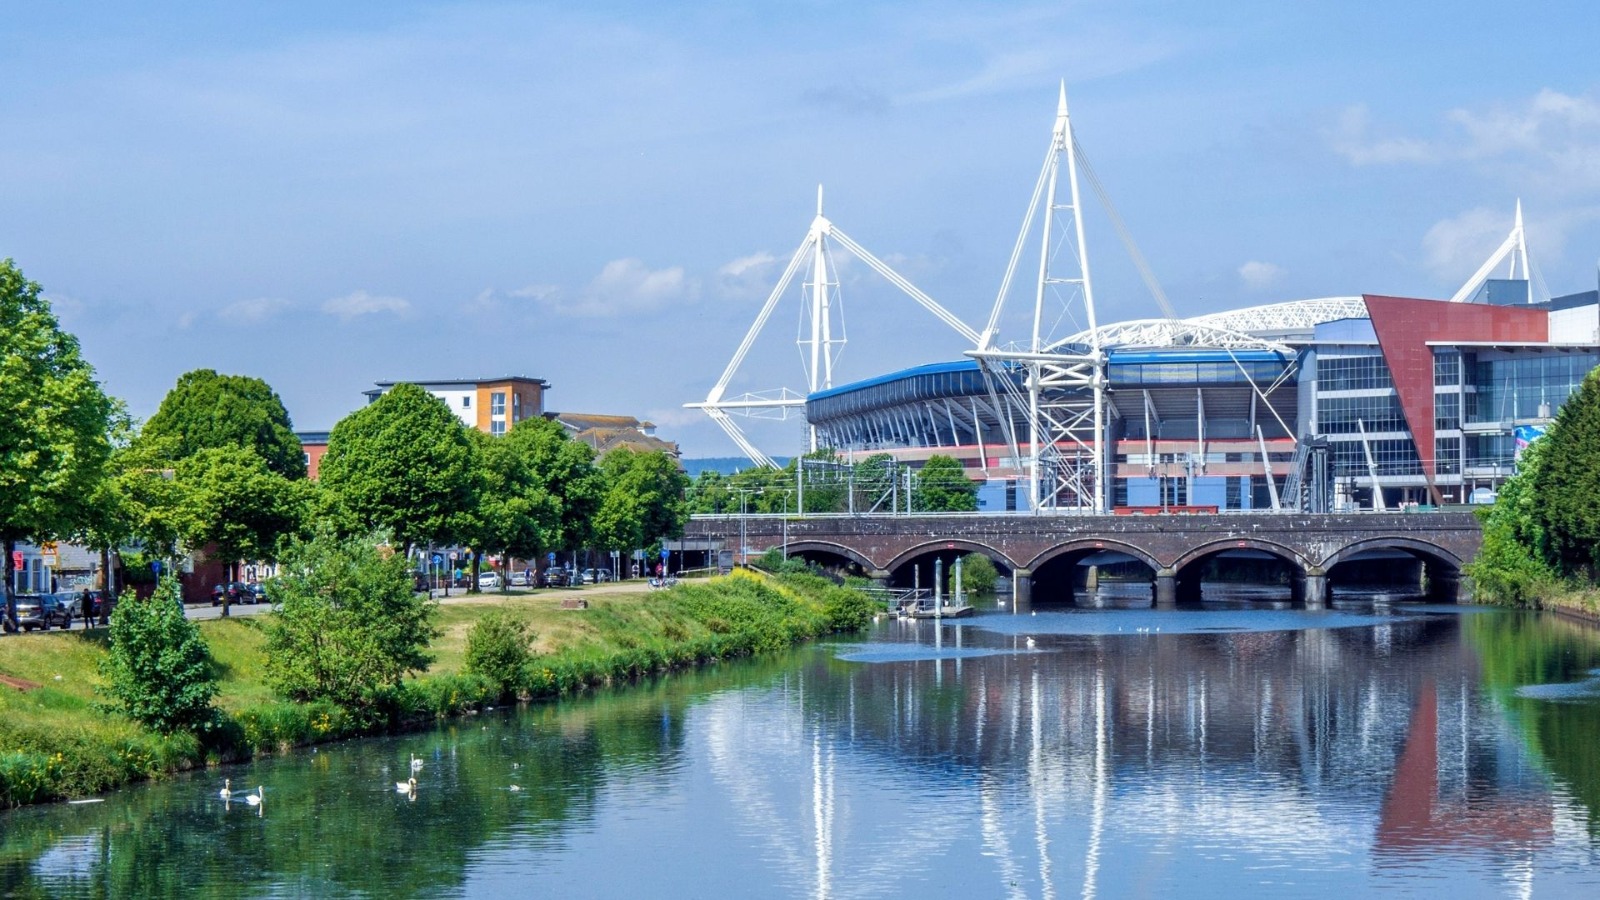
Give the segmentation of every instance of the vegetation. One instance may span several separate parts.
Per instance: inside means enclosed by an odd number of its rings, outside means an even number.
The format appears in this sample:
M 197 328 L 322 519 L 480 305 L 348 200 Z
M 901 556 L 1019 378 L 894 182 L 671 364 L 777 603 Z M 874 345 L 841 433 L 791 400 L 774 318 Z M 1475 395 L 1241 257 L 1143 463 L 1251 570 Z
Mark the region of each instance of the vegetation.
M 203 450 L 246 449 L 258 456 L 272 472 L 289 479 L 305 478 L 306 471 L 303 451 L 282 401 L 267 383 L 254 377 L 223 375 L 207 368 L 183 374 L 141 431 L 141 441 L 163 445 L 166 458 L 174 462 L 195 456 Z
M 531 657 L 531 645 L 535 637 L 530 631 L 528 623 L 515 617 L 505 610 L 494 610 L 478 619 L 468 636 L 465 657 L 465 672 L 483 678 L 500 698 L 509 695 L 528 682 L 528 668 Z
M 205 735 L 218 721 L 213 703 L 217 688 L 210 655 L 196 625 L 185 616 L 176 579 L 167 576 L 149 599 L 130 599 L 119 604 L 111 618 L 109 651 L 100 663 L 106 695 L 114 700 L 116 708 L 137 722 L 165 735 L 184 730 Z
M 220 721 L 208 742 L 182 730 L 167 735 L 120 715 L 106 715 L 95 706 L 101 682 L 98 669 L 107 652 L 105 631 L 49 633 L 0 642 L 0 671 L 33 688 L 23 691 L 0 684 L 0 807 L 94 794 L 122 784 L 214 762 L 365 734 L 463 712 L 513 693 L 529 699 L 553 697 L 705 663 L 771 651 L 836 630 L 850 630 L 869 621 L 876 607 L 864 596 L 814 576 L 765 577 L 741 574 L 644 594 L 595 596 L 582 614 L 562 610 L 557 596 L 538 594 L 454 604 L 436 610 L 434 636 L 423 652 L 434 660 L 425 671 L 388 692 L 382 717 L 326 699 L 286 700 L 278 694 L 270 674 L 275 664 L 274 615 L 196 622 L 213 656 Z M 493 613 L 527 627 L 531 654 L 520 675 L 496 685 L 483 665 L 470 663 L 476 623 Z M 290 553 L 284 567 L 299 566 L 303 558 Z
M 994 563 L 985 555 L 977 553 L 970 553 L 962 556 L 963 568 L 963 590 L 977 594 L 993 594 L 999 575 Z
M 62 330 L 38 284 L 28 281 L 10 259 L 0 260 L 0 538 L 7 616 L 12 588 L 12 552 L 18 539 L 46 539 L 78 533 L 94 521 L 92 502 L 111 452 L 110 427 L 116 407 L 97 382 L 92 367 L 82 358 L 77 340 Z
M 461 422 L 443 401 L 414 384 L 398 384 L 371 404 L 352 413 L 334 426 L 318 473 L 337 522 L 350 534 L 386 531 L 407 551 L 420 543 L 451 543 L 469 530 L 480 484 L 476 446 Z
M 1600 555 L 1600 373 L 1599 369 L 1586 377 L 1581 388 L 1567 401 L 1546 434 L 1529 445 L 1519 457 L 1517 473 L 1502 486 L 1492 507 L 1478 511 L 1483 525 L 1483 545 L 1476 560 L 1466 568 L 1482 597 L 1491 601 L 1515 606 L 1558 606 L 1595 614 Z
M 425 670 L 431 660 L 426 648 L 435 634 L 432 623 L 437 601 L 413 591 L 408 560 L 377 547 L 371 538 L 340 538 L 325 529 L 309 540 L 296 542 L 287 549 L 279 576 L 268 583 L 269 598 L 279 607 L 266 626 L 268 658 L 266 680 L 287 699 L 306 702 L 328 701 L 362 721 L 375 721 L 393 711 L 396 690 L 407 675 Z
M 967 477 L 961 463 L 953 458 L 940 455 L 932 455 L 917 474 L 913 495 L 913 509 L 919 512 L 968 512 L 977 510 L 976 484 Z

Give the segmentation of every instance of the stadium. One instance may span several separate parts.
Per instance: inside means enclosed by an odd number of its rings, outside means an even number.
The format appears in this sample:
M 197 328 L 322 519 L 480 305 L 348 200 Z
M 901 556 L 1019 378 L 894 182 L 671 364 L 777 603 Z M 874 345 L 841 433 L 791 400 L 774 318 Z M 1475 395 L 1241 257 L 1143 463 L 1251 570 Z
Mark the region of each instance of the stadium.
M 804 415 L 812 448 L 830 447 L 848 461 L 884 452 L 913 467 L 935 454 L 958 458 L 979 488 L 981 512 L 1198 513 L 1270 509 L 1326 512 L 1488 502 L 1513 469 L 1519 448 L 1539 434 L 1600 358 L 1600 293 L 1593 289 L 1552 297 L 1529 257 L 1519 203 L 1505 240 L 1453 297 L 1439 300 L 1369 295 L 1300 300 L 1184 318 L 1176 316 L 1095 178 L 1072 132 L 1063 87 L 1051 144 L 995 307 L 982 330 L 962 322 L 840 231 L 820 211 L 744 342 L 701 407 L 757 462 L 770 462 L 735 426 L 729 414 Z M 970 342 L 966 355 L 845 384 L 831 383 L 838 286 L 827 249 L 831 243 L 851 252 Z M 1162 311 L 1163 318 L 1098 324 L 1080 209 L 1079 171 L 1096 191 Z M 807 308 L 799 343 L 809 353 L 808 388 L 726 397 L 728 384 L 783 293 L 802 273 Z M 1026 291 L 1011 291 L 1026 250 L 1037 242 L 1039 279 Z M 1003 343 L 1000 325 L 1029 320 L 1032 333 Z M 1052 333 L 1050 323 L 1087 324 L 1069 333 Z

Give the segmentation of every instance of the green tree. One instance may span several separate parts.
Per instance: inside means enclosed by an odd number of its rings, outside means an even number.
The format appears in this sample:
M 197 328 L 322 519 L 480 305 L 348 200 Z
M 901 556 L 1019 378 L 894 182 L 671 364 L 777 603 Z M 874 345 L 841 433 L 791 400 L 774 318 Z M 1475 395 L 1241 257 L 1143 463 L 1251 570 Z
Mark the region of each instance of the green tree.
M 274 560 L 279 539 L 301 529 L 306 513 L 306 481 L 294 482 L 271 470 L 265 461 L 247 446 L 203 448 L 180 463 L 177 471 L 182 505 L 183 538 L 190 547 L 214 546 L 217 555 L 227 563 L 229 581 L 236 580 L 238 560 Z M 223 596 L 223 615 L 228 616 L 230 604 L 226 590 Z
M 1479 595 L 1490 601 L 1512 605 L 1533 605 L 1541 592 L 1553 586 L 1558 578 L 1548 559 L 1548 544 L 1542 522 L 1541 505 L 1535 488 L 1543 469 L 1546 450 L 1551 445 L 1547 437 L 1534 441 L 1522 453 L 1517 462 L 1517 473 L 1500 487 L 1493 505 L 1476 510 L 1482 525 L 1482 544 L 1478 554 L 1465 570 L 1472 579 Z
M 485 550 L 498 552 L 505 558 L 535 559 L 549 548 L 557 546 L 561 531 L 561 503 L 548 490 L 535 467 L 532 430 L 513 428 L 512 432 L 502 437 L 492 437 L 479 432 L 472 432 L 477 443 L 481 477 L 477 509 L 466 536 L 474 549 L 474 591 L 479 560 Z M 501 578 L 501 590 L 507 590 L 509 579 Z
M 10 259 L 0 261 L 0 541 L 3 545 L 5 616 L 8 623 L 14 618 L 12 555 L 17 540 L 72 536 L 92 523 L 92 502 L 112 449 L 109 435 L 114 406 L 95 379 L 92 367 L 82 358 L 77 340 L 61 329 L 37 283 L 28 281 Z
M 791 460 L 784 469 L 786 485 L 796 487 L 795 494 L 789 505 L 791 510 L 803 510 L 806 514 L 844 512 L 847 507 L 851 476 L 849 470 L 832 448 L 821 448 Z M 777 505 L 767 504 L 766 512 L 782 512 L 782 494 L 777 494 Z M 796 467 L 801 467 L 803 475 L 803 498 L 801 488 L 796 483 Z
M 531 657 L 530 648 L 535 636 L 529 629 L 528 623 L 503 610 L 497 610 L 486 614 L 477 621 L 468 635 L 465 657 L 465 670 L 490 682 L 499 696 L 503 697 L 515 691 L 526 682 L 527 667 Z
M 419 543 L 452 543 L 470 530 L 480 483 L 476 446 L 462 423 L 443 401 L 414 384 L 399 384 L 372 403 L 336 423 L 320 467 L 320 483 L 338 521 L 349 533 L 388 530 L 407 552 Z
M 267 680 L 282 696 L 299 701 L 327 700 L 370 722 L 381 714 L 406 676 L 424 670 L 432 661 L 426 650 L 433 637 L 437 602 L 413 591 L 407 559 L 378 546 L 373 538 L 340 538 L 325 529 L 308 540 L 290 542 L 275 578 L 268 582 L 268 595 L 277 608 L 266 624 Z
M 690 513 L 685 493 L 690 482 L 674 458 L 661 451 L 639 452 L 627 449 L 618 449 L 606 454 L 599 463 L 606 490 L 595 520 L 594 537 L 596 545 L 604 549 L 629 550 L 642 548 L 659 539 L 681 537 Z
M 592 537 L 594 520 L 600 508 L 605 488 L 603 479 L 594 462 L 594 452 L 588 445 L 571 439 L 559 422 L 536 417 L 516 424 L 507 437 L 525 442 L 532 469 L 542 488 L 560 503 L 560 529 L 555 547 L 571 550 L 586 546 Z
M 914 487 L 912 505 L 916 512 L 952 512 L 975 511 L 977 507 L 977 486 L 966 475 L 960 462 L 953 458 L 940 455 L 932 455 L 917 473 Z
M 1566 401 L 1545 436 L 1534 444 L 1547 443 L 1542 462 L 1533 472 L 1534 507 L 1538 512 L 1550 562 L 1565 575 L 1581 575 L 1592 582 L 1600 568 L 1600 368 L 1589 373 L 1579 390 Z
M 688 491 L 688 500 L 691 514 L 725 514 L 738 512 L 738 502 L 737 495 L 732 493 L 728 477 L 713 469 L 703 469 L 693 482 Z
M 963 591 L 978 594 L 992 594 L 998 579 L 998 572 L 994 564 L 987 556 L 977 553 L 970 553 L 962 556 L 963 570 Z
M 252 377 L 220 374 L 208 368 L 186 372 L 166 395 L 156 413 L 143 425 L 142 440 L 165 441 L 173 462 L 187 458 L 204 449 L 242 447 L 255 451 L 272 471 L 289 478 L 303 478 L 306 474 L 304 453 L 282 401 L 265 381 Z
M 180 731 L 208 732 L 219 718 L 212 702 L 218 690 L 212 660 L 196 625 L 185 616 L 177 580 L 166 576 L 150 599 L 132 599 L 119 603 L 111 617 L 109 650 L 100 666 L 106 682 L 103 689 L 120 710 L 143 725 L 165 733 Z

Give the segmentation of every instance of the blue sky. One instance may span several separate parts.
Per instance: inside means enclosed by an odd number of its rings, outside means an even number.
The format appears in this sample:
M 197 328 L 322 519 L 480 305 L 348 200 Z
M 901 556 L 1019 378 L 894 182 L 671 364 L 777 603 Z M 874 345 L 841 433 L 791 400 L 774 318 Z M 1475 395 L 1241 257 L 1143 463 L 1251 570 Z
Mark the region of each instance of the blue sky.
M 146 417 L 180 373 L 200 366 L 263 377 L 283 395 L 298 428 L 329 428 L 374 381 L 522 373 L 551 381 L 551 408 L 649 416 L 691 456 L 734 454 L 719 430 L 679 404 L 705 397 L 809 223 L 821 182 L 831 220 L 969 323 L 981 325 L 993 300 L 1047 142 L 1059 80 L 1066 79 L 1079 140 L 1178 312 L 1188 314 L 1304 297 L 1373 293 L 1447 298 L 1503 238 L 1522 197 L 1535 261 L 1555 294 L 1594 288 L 1600 245 L 1600 69 L 1592 61 L 1600 15 L 1589 2 L 1502 4 L 1091 2 L 1037 4 L 813 2 L 741 4 L 282 3 L 4 4 L 0 43 L 0 250 L 43 286 L 111 390 Z M 962 340 L 858 265 L 842 278 L 849 337 L 837 381 L 960 355 Z M 1153 316 L 1158 311 L 1100 209 L 1085 203 L 1100 320 Z M 803 385 L 795 341 L 798 295 L 773 319 L 736 390 Z M 768 453 L 792 453 L 802 432 L 793 424 L 752 429 Z

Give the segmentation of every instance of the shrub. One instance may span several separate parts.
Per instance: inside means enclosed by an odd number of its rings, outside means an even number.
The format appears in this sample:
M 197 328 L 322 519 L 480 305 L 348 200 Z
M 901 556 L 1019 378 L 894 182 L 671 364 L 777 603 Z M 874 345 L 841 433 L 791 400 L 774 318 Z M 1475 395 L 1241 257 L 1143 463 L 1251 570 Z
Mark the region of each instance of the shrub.
M 278 576 L 269 583 L 269 596 L 279 609 L 266 626 L 267 679 L 279 693 L 291 700 L 332 702 L 369 722 L 394 713 L 395 693 L 407 675 L 424 670 L 432 660 L 425 650 L 436 633 L 432 625 L 437 602 L 413 591 L 408 562 L 402 555 L 381 553 L 374 538 L 341 539 L 327 532 L 289 545 Z
M 998 572 L 993 562 L 986 556 L 976 553 L 970 553 L 962 557 L 962 591 L 978 594 L 993 594 L 998 577 Z
M 163 733 L 182 731 L 209 732 L 218 720 L 212 701 L 218 691 L 212 661 L 197 627 L 184 614 L 176 579 L 163 578 L 154 594 L 147 601 L 130 598 L 117 605 L 111 619 L 109 652 L 101 664 L 101 674 L 106 678 L 105 693 L 113 699 L 116 707 L 143 725 Z
M 529 630 L 528 624 L 503 610 L 496 610 L 485 615 L 476 622 L 468 636 L 465 654 L 465 670 L 486 680 L 493 688 L 496 696 L 506 696 L 521 688 L 527 680 L 527 668 L 530 656 L 530 646 L 535 637 Z

